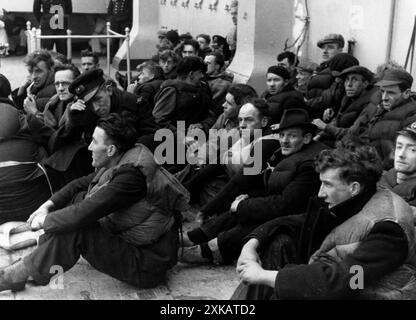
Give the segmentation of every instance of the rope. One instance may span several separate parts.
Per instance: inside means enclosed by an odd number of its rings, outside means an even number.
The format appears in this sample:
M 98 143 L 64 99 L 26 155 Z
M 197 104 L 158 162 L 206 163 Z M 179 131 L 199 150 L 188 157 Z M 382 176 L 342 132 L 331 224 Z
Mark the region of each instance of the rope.
M 301 48 L 304 44 L 306 40 L 309 33 L 310 20 L 308 0 L 304 0 L 305 5 L 306 15 L 303 19 L 305 22 L 304 26 L 301 33 L 300 34 L 291 45 L 288 44 L 289 40 L 290 39 L 286 38 L 284 51 L 287 51 L 297 46 L 296 50 L 296 54 L 297 56 Z

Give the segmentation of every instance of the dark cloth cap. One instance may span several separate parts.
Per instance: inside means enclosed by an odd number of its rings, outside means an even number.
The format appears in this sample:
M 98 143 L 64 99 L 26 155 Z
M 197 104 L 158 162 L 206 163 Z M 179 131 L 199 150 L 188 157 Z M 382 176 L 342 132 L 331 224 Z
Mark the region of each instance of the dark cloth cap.
M 273 131 L 278 133 L 286 129 L 298 127 L 303 129 L 310 133 L 315 134 L 317 130 L 317 128 L 312 122 L 309 116 L 307 111 L 305 109 L 295 108 L 285 110 L 281 120 L 278 128 Z
M 325 44 L 334 43 L 338 43 L 341 48 L 344 48 L 345 44 L 345 42 L 344 37 L 340 34 L 328 34 L 322 39 L 317 42 L 317 46 L 320 48 L 322 48 Z
M 179 42 L 179 36 L 178 32 L 174 30 L 171 30 L 166 33 L 166 38 L 175 45 Z
M 220 45 L 225 44 L 226 42 L 226 38 L 220 35 L 215 35 L 212 37 L 212 41 L 218 43 Z
M 402 135 L 410 138 L 411 139 L 416 141 L 416 122 L 414 122 L 407 127 L 399 131 L 398 130 L 398 135 Z
M 286 80 L 290 79 L 291 77 L 289 72 L 285 67 L 279 66 L 272 66 L 268 68 L 267 73 L 271 73 L 279 76 Z
M 411 88 L 411 87 L 413 83 L 413 78 L 407 71 L 396 69 L 389 69 L 391 70 L 386 70 L 383 77 L 380 81 L 376 83 L 376 86 L 389 86 L 402 84 L 406 86 L 407 88 Z
M 94 69 L 96 70 L 91 70 L 77 77 L 69 87 L 69 92 L 77 96 L 78 99 L 81 99 L 87 102 L 93 98 L 99 90 L 101 86 L 105 82 L 103 70 L 99 69 Z
M 368 69 L 364 67 L 360 66 L 352 66 L 342 71 L 340 75 L 341 78 L 347 78 L 345 77 L 349 74 L 358 74 L 363 76 L 364 78 L 365 79 L 370 82 L 373 82 L 374 76 L 374 74 Z
M 340 53 L 336 55 L 328 62 L 328 67 L 329 67 L 331 71 L 336 71 L 340 73 L 346 69 L 351 67 L 354 66 L 358 66 L 360 61 L 353 56 L 347 53 Z

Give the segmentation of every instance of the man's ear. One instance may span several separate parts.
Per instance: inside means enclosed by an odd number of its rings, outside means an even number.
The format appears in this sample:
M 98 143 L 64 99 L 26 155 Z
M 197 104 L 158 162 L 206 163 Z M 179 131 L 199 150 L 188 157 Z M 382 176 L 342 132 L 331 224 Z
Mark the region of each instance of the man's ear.
M 112 145 L 107 146 L 107 155 L 108 157 L 112 157 L 116 155 L 117 151 L 117 147 L 116 146 L 112 144 Z
M 112 96 L 113 92 L 113 88 L 114 89 L 112 85 L 110 84 L 106 84 L 105 89 L 106 93 L 110 96 Z
M 358 195 L 361 191 L 361 184 L 358 182 L 356 181 L 350 184 L 350 191 L 352 196 L 354 196 Z
M 402 94 L 404 99 L 409 99 L 411 95 L 411 89 L 409 88 L 410 89 L 406 89 Z

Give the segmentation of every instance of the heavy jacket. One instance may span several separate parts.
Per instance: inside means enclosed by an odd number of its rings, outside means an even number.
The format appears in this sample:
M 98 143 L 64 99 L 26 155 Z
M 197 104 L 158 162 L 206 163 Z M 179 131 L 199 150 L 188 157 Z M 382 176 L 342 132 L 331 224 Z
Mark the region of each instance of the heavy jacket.
M 314 158 L 323 150 L 328 147 L 318 142 L 313 142 L 307 145 L 300 151 L 287 157 L 282 156 L 280 149 L 275 153 L 274 157 L 278 162 L 274 168 L 270 175 L 265 175 L 265 185 L 267 192 L 267 196 L 250 198 L 239 203 L 237 210 L 237 216 L 241 224 L 260 224 L 281 216 L 292 215 L 301 213 L 305 211 L 308 203 L 309 198 L 317 194 L 320 185 L 319 176 L 316 172 L 314 166 Z
M 401 197 L 410 205 L 416 207 L 416 177 L 410 178 L 403 182 L 399 184 L 397 182 L 397 171 L 393 168 L 385 173 L 379 181 L 379 186 L 387 188 Z
M 210 92 L 207 92 L 203 86 L 195 86 L 180 80 L 166 80 L 162 85 L 159 92 L 155 98 L 155 106 L 153 110 L 153 115 L 158 125 L 176 132 L 177 121 L 184 121 L 186 130 L 191 124 L 201 123 L 209 117 L 212 100 Z
M 153 79 L 142 84 L 136 86 L 133 93 L 139 97 L 138 104 L 140 109 L 144 109 L 152 111 L 154 106 L 154 98 L 159 90 L 164 80 L 163 78 L 156 78 L 158 79 Z
M 61 123 L 61 120 L 64 114 L 69 103 L 73 102 L 72 99 L 71 99 L 67 101 L 61 101 L 57 93 L 56 95 L 52 97 L 46 105 L 44 110 L 42 114 L 40 114 L 41 118 L 45 124 L 46 125 L 57 130 Z
M 168 226 L 172 224 L 174 211 L 187 209 L 187 202 L 189 198 L 186 192 L 175 179 L 155 164 L 152 154 L 142 144 L 138 146 L 124 154 L 116 167 L 105 170 L 101 170 L 88 176 L 74 181 L 52 196 L 51 200 L 55 205 L 55 211 L 49 213 L 45 220 L 44 229 L 46 233 L 66 233 L 82 228 L 99 221 L 102 227 L 114 233 L 130 244 L 143 249 L 143 254 L 140 258 L 143 270 L 153 273 L 167 270 L 177 261 L 177 244 L 162 245 L 159 240 Z
M 262 96 L 267 102 L 269 104 L 272 121 L 272 123 L 279 123 L 282 117 L 285 110 L 291 108 L 302 108 L 306 109 L 306 105 L 302 94 L 294 89 L 291 85 L 287 85 L 282 91 L 275 95 L 271 95 L 266 91 Z
M 311 200 L 306 214 L 303 218 L 303 226 L 299 242 L 299 254 L 301 262 L 309 264 L 288 265 L 280 270 L 276 278 L 275 295 L 281 299 L 334 299 L 345 298 L 400 299 L 414 296 L 415 243 L 412 210 L 400 197 L 387 190 L 369 191 L 345 201 L 329 211 L 321 201 Z M 278 228 L 279 218 L 257 229 L 251 236 L 260 240 L 263 246 Z M 365 287 L 355 290 L 351 285 L 352 276 L 356 275 L 357 266 L 361 268 Z
M 206 76 L 206 80 L 211 90 L 212 94 L 212 108 L 217 117 L 221 115 L 223 111 L 223 105 L 225 101 L 225 97 L 227 93 L 229 87 L 231 86 L 233 79 L 232 75 L 226 72 L 224 72 L 214 76 Z
M 397 132 L 408 125 L 416 121 L 416 100 L 410 99 L 401 105 L 396 107 L 392 110 L 388 111 L 381 106 L 378 107 L 373 117 L 369 122 L 367 128 L 360 128 L 364 131 L 359 133 L 362 140 L 370 143 L 376 148 L 383 161 L 383 168 L 387 170 L 391 169 L 393 165 L 392 160 Z

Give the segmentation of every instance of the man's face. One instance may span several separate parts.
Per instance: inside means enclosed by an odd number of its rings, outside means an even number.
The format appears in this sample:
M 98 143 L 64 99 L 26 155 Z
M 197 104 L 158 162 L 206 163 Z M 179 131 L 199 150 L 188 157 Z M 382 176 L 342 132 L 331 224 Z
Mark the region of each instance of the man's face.
M 50 70 L 48 69 L 46 64 L 45 61 L 40 61 L 30 72 L 31 78 L 34 84 L 34 87 L 38 88 L 42 88 L 45 85 L 49 75 Z
M 339 174 L 340 168 L 334 169 L 328 169 L 321 173 L 320 174 L 321 186 L 318 195 L 321 198 L 327 203 L 329 208 L 332 208 L 337 205 L 351 198 L 353 195 L 351 188 L 349 184 L 341 180 Z
M 139 84 L 142 84 L 153 79 L 154 78 L 154 74 L 150 72 L 150 70 L 144 67 L 139 75 L 138 80 L 139 78 Z
M 336 54 L 341 53 L 342 53 L 342 48 L 339 47 L 338 43 L 327 43 L 321 48 L 322 52 L 322 61 L 325 62 L 331 60 Z
M 306 86 L 307 86 L 308 83 L 312 76 L 312 73 L 310 73 L 306 71 L 302 70 L 298 70 L 297 75 L 296 73 L 297 84 L 299 87 Z
M 94 112 L 101 118 L 106 117 L 110 113 L 111 107 L 111 95 L 107 91 L 106 89 L 102 89 L 97 92 L 97 94 L 87 103 L 91 103 L 93 107 Z
M 350 98 L 354 98 L 359 97 L 362 93 L 367 87 L 368 85 L 368 81 L 364 80 L 363 76 L 359 74 L 348 74 L 345 79 L 344 83 L 346 94 L 346 96 Z
M 416 141 L 406 136 L 400 135 L 397 138 L 396 145 L 394 163 L 394 167 L 397 172 L 402 173 L 406 175 L 411 175 L 416 173 Z
M 197 41 L 199 44 L 201 50 L 202 50 L 209 47 L 209 45 L 206 40 L 207 39 L 202 38 L 204 37 L 199 37 L 198 36 Z
M 183 57 L 194 56 L 196 56 L 196 52 L 193 46 L 191 45 L 184 45 L 183 49 L 182 54 Z
M 264 126 L 264 122 L 261 120 L 263 120 L 260 116 L 259 111 L 250 103 L 246 103 L 248 104 L 243 105 L 240 110 L 238 115 L 239 125 L 240 132 L 244 131 L 249 132 L 249 136 L 253 138 L 256 129 L 262 129 Z M 245 136 L 244 134 L 243 137 Z
M 209 55 L 205 57 L 204 61 L 207 66 L 207 69 L 206 74 L 209 75 L 215 75 L 217 72 L 218 66 L 216 63 L 216 61 L 215 56 L 211 55 Z
M 281 61 L 278 61 L 278 66 L 281 66 L 289 70 L 292 70 L 293 68 L 293 67 L 290 63 L 288 59 L 289 58 L 285 58 Z
M 110 162 L 111 158 L 109 155 L 109 146 L 107 136 L 104 130 L 98 127 L 96 127 L 94 131 L 92 140 L 88 148 L 89 151 L 92 151 L 92 166 L 95 168 L 103 168 L 107 167 Z
M 95 64 L 94 62 L 94 58 L 92 57 L 82 57 L 81 59 L 81 63 L 82 73 L 84 73 L 88 71 L 97 69 L 99 68 L 99 64 Z
M 404 100 L 408 98 L 408 94 L 406 91 L 402 92 L 398 85 L 395 85 L 391 86 L 379 87 L 382 95 L 382 106 L 387 110 L 391 110 L 400 105 L 404 102 Z
M 73 72 L 69 70 L 65 70 L 61 71 L 57 71 L 55 74 L 55 87 L 60 100 L 62 101 L 66 101 L 70 100 L 73 96 L 74 95 L 69 92 L 69 87 L 74 80 Z
M 302 149 L 303 146 L 310 141 L 311 137 L 310 135 L 306 136 L 301 128 L 290 128 L 283 130 L 279 133 L 279 142 L 281 146 L 281 151 L 284 156 L 288 156 L 297 152 Z
M 231 16 L 233 24 L 236 26 L 237 26 L 238 18 L 238 7 L 232 7 L 230 11 Z
M 272 73 L 268 73 L 267 75 L 267 79 L 266 84 L 269 94 L 274 95 L 275 95 L 281 92 L 287 83 L 283 78 L 277 75 Z
M 225 99 L 225 101 L 223 105 L 225 117 L 228 119 L 233 119 L 237 117 L 238 115 L 238 107 L 236 103 L 235 102 L 233 94 L 227 93 Z
M 159 61 L 159 65 L 163 70 L 164 74 L 169 74 L 176 66 L 176 65 L 173 60 L 173 59 L 169 57 L 167 60 L 161 60 Z

